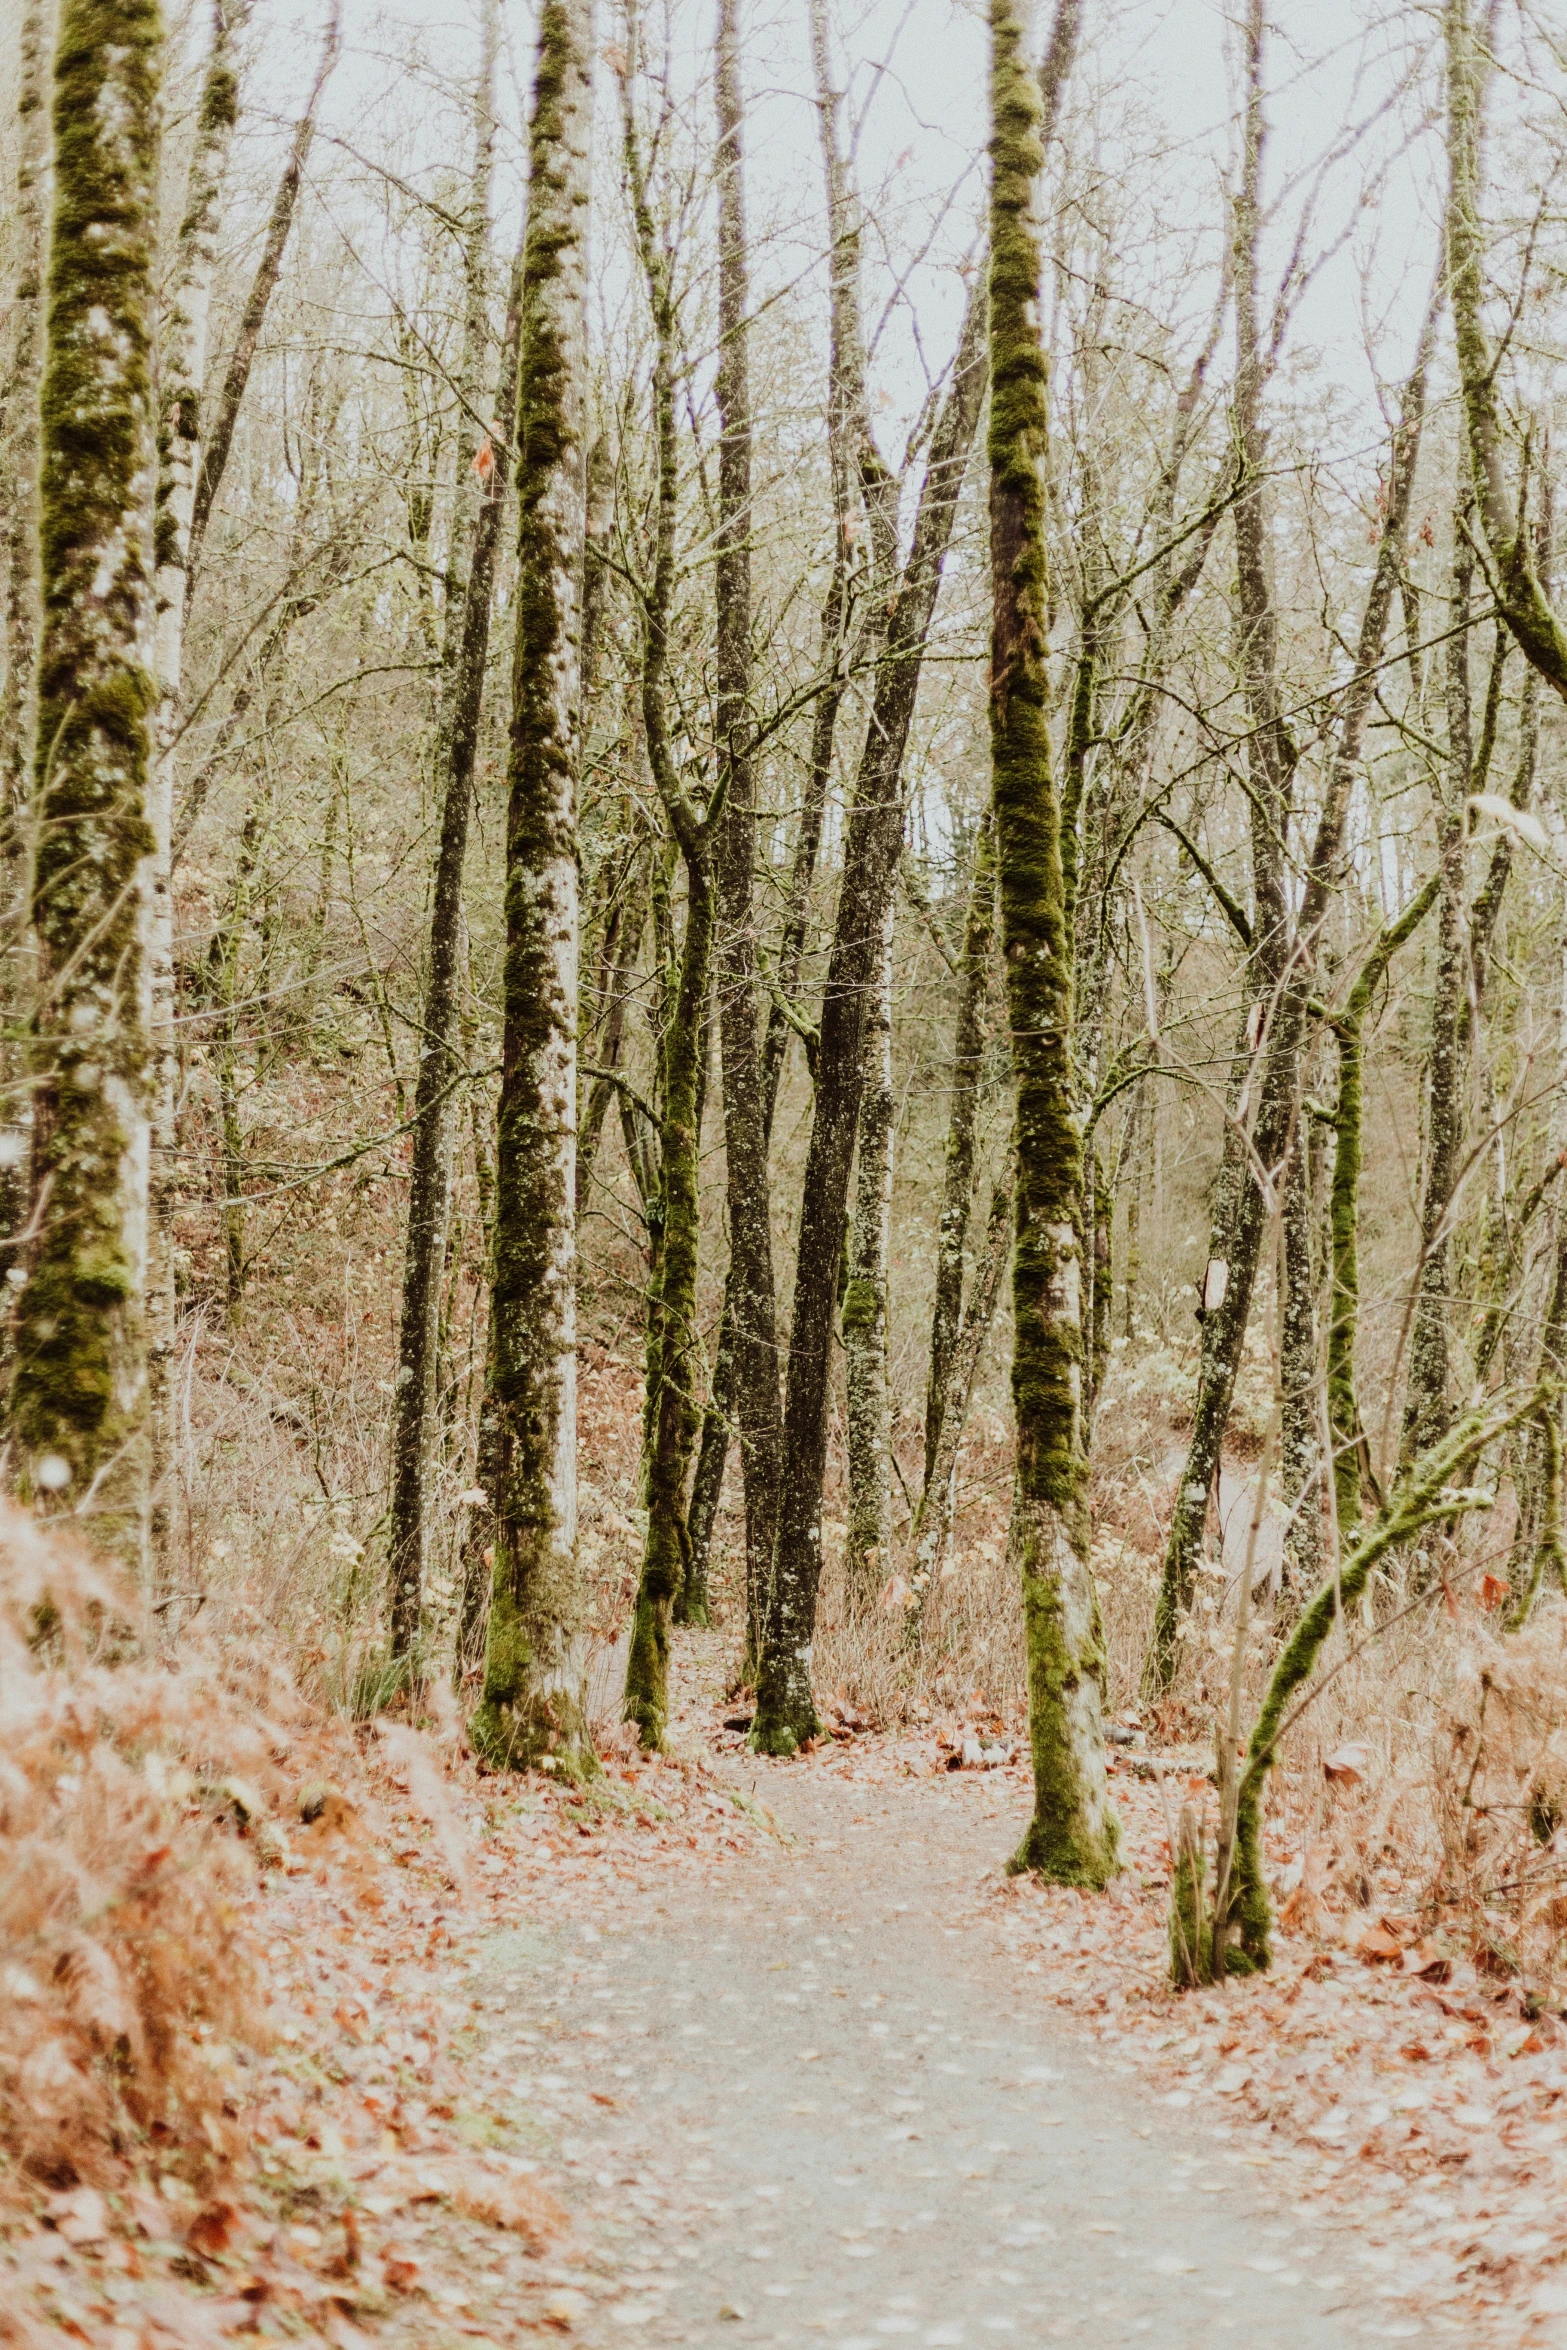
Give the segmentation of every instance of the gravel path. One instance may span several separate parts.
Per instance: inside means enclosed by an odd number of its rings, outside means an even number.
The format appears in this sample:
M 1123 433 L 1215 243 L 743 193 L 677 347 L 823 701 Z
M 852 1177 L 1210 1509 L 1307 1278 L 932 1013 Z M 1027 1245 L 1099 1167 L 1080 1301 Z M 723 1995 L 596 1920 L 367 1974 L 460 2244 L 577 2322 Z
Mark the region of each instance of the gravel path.
M 744 1866 L 676 1883 L 628 1908 L 586 1907 L 541 1969 L 539 1945 L 497 1937 L 486 1971 L 514 2025 L 548 1982 L 552 2070 L 533 2082 L 559 2115 L 562 2152 L 593 2195 L 601 2257 L 565 2280 L 555 2316 L 579 2341 L 875 2350 L 900 2340 L 957 2350 L 1063 2340 L 1109 2345 L 1152 2339 L 1177 2350 L 1222 2338 L 1280 2350 L 1415 2333 L 1407 2323 L 1382 2324 L 1353 2240 L 1292 2216 L 1271 2166 L 1201 2133 L 1059 2031 L 1049 2010 L 983 1931 L 956 1921 L 1017 1838 L 1016 1793 L 974 1782 L 891 1782 L 867 1788 L 788 1766 L 768 1771 L 759 1792 L 794 1839 Z

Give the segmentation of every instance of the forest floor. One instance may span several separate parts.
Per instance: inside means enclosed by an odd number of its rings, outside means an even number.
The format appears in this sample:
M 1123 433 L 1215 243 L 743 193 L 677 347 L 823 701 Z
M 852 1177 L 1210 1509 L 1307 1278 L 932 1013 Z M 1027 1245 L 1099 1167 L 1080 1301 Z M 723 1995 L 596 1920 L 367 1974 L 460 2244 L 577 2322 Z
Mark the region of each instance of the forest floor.
M 1244 2340 L 1269 2350 L 1361 2339 L 1567 2344 L 1567 2048 L 1553 2019 L 1522 2014 L 1516 1992 L 1374 1920 L 1315 1918 L 1319 1939 L 1284 1933 L 1272 1977 L 1177 1999 L 1165 1981 L 1165 1806 L 1201 1758 L 1114 1762 L 1129 1867 L 1102 1898 L 1004 1876 L 1029 1808 L 1023 1761 L 954 1772 L 943 1736 L 844 1736 L 792 1765 L 759 1762 L 725 1726 L 717 1637 L 680 1640 L 681 1707 L 670 1760 L 615 1760 L 587 1793 L 410 1764 L 406 1742 L 343 1739 L 342 1790 L 254 1896 L 272 1976 L 274 2041 L 247 2106 L 249 2149 L 232 2175 L 199 2195 L 170 2174 L 130 2190 L 84 2185 L 0 2213 L 0 2341 L 141 2350 L 267 2337 L 450 2350 L 544 2340 L 878 2350 L 880 2345 Z

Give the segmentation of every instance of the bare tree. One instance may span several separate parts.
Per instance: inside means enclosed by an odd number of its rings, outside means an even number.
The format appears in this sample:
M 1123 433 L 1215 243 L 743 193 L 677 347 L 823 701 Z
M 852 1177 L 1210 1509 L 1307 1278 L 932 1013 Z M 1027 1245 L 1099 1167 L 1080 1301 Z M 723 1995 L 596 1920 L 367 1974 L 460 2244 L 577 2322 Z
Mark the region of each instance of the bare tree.
M 580 1773 L 596 1767 L 586 1719 L 586 1661 L 576 1519 L 575 1143 L 578 926 L 575 797 L 580 744 L 579 613 L 585 528 L 585 307 L 594 42 L 593 0 L 547 0 L 540 24 L 535 72 L 521 334 L 518 481 L 520 552 L 508 818 L 503 1060 L 491 1298 L 492 1335 L 484 1411 L 495 1419 L 492 1584 L 482 1698 L 471 1732 L 482 1753 L 516 1768 L 552 1752 L 559 1768 Z

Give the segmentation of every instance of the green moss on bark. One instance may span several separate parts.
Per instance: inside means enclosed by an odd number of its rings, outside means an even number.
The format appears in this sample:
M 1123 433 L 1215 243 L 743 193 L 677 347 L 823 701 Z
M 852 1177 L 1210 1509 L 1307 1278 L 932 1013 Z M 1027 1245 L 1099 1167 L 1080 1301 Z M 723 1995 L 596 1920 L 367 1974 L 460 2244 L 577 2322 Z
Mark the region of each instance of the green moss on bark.
M 1009 0 L 992 0 L 989 512 L 994 602 L 990 696 L 993 791 L 1009 1010 L 1016 1081 L 1017 1230 L 1014 1257 L 1016 1472 L 1011 1549 L 1023 1586 L 1035 1813 L 1015 1863 L 1069 1883 L 1101 1886 L 1115 1867 L 1117 1829 L 1108 1800 L 1101 1726 L 1104 1656 L 1088 1559 L 1083 1414 L 1085 1327 L 1083 1153 L 1073 1071 L 1071 966 L 1060 803 L 1053 776 L 1048 721 L 1045 465 L 1047 453 L 1046 367 L 1041 330 L 1041 257 L 1031 191 L 1042 161 L 1038 80 L 1026 54 L 1026 21 Z
M 585 1603 L 577 1554 L 574 1211 L 577 978 L 576 775 L 580 752 L 579 607 L 584 536 L 585 248 L 590 170 L 593 11 L 585 0 L 549 0 L 539 21 L 519 372 L 519 562 L 506 850 L 503 1046 L 486 1410 L 495 1416 L 496 1474 L 491 1620 L 475 1742 L 494 1758 L 525 1765 L 550 1751 L 564 1768 L 593 1768 L 585 1714 Z
M 66 0 L 60 19 L 54 102 L 56 174 L 41 424 L 41 632 L 36 783 L 40 817 L 32 910 L 40 964 L 35 1039 L 35 1193 L 43 1214 L 18 1312 L 13 1417 L 24 1460 L 49 1491 L 77 1504 L 96 1479 L 100 1524 L 123 1549 L 140 1552 L 145 1501 L 146 1350 L 141 1308 L 146 1232 L 148 1049 L 142 1002 L 142 868 L 154 845 L 147 815 L 152 709 L 152 551 L 148 526 L 155 464 L 151 334 L 162 24 L 149 0 Z

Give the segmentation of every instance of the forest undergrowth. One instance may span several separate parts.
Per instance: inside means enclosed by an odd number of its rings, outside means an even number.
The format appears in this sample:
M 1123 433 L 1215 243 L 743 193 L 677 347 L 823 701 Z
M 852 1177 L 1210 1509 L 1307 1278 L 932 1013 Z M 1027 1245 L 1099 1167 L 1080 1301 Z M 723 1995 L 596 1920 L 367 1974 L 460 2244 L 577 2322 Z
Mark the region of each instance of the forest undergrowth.
M 59 2327 L 114 2350 L 282 2331 L 333 2340 L 522 2339 L 583 2330 L 628 2291 L 592 2189 L 542 2094 L 512 2080 L 484 2037 L 486 1939 L 613 1913 L 631 1887 L 717 1881 L 779 1843 L 766 1782 L 809 1770 L 864 1791 L 908 1782 L 1027 1795 L 1015 1598 L 1002 1600 L 1004 1508 L 983 1428 L 964 1463 L 963 1609 L 932 1610 L 923 1672 L 899 1653 L 897 1591 L 858 1618 L 828 1591 L 821 1664 L 829 1734 L 793 1764 L 747 1752 L 748 1693 L 734 1682 L 738 1593 L 718 1577 L 719 1627 L 681 1637 L 678 1719 L 668 1758 L 640 1756 L 603 1676 L 602 1776 L 585 1789 L 483 1774 L 467 1751 L 456 1706 L 433 1688 L 419 1717 L 356 1719 L 308 1617 L 290 1653 L 260 1610 L 254 1559 L 207 1613 L 176 1601 L 155 1614 L 63 1538 L 14 1515 L 4 1525 L 3 1699 L 7 1744 L 0 1854 L 9 1971 L 0 2075 L 7 2339 L 43 2343 Z M 1160 1492 L 1145 1470 L 1165 1440 L 1152 1380 L 1125 1409 L 1120 1466 L 1101 1485 L 1097 1555 L 1112 1661 L 1109 1768 L 1124 1868 L 1098 1898 L 982 1868 L 968 1922 L 1152 2099 L 1199 2110 L 1239 2160 L 1281 2162 L 1305 2200 L 1373 2224 L 1399 2310 L 1553 2313 L 1565 2296 L 1550 2272 L 1567 2247 L 1556 2109 L 1567 2092 L 1560 1820 L 1567 1808 L 1567 1604 L 1546 1600 L 1523 1635 L 1501 1637 L 1487 1584 L 1496 1536 L 1447 1561 L 1429 1602 L 1356 1630 L 1336 1673 L 1287 1741 L 1265 1843 L 1280 1932 L 1273 1976 L 1181 1996 L 1169 1987 L 1168 1911 L 1174 1814 L 1215 1802 L 1210 1719 L 1234 1631 L 1221 1601 L 1175 1695 L 1156 1711 L 1132 1703 L 1134 1663 L 1153 1605 Z M 605 1438 L 592 1473 L 606 1634 L 623 1597 L 634 1446 L 636 1375 L 605 1358 L 585 1382 Z

